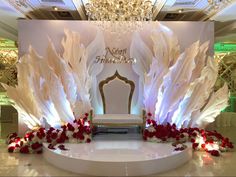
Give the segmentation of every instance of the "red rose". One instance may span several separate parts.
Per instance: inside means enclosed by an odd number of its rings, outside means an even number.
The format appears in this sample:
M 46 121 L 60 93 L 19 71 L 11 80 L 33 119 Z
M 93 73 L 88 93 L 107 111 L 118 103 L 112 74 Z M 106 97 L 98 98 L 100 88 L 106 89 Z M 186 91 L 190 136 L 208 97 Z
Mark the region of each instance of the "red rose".
M 64 132 L 66 129 L 66 125 L 64 125 L 60 127 L 63 129 Z
M 51 143 L 53 141 L 51 139 L 47 139 L 47 143 Z
M 210 151 L 211 155 L 216 156 L 220 156 L 220 154 L 218 150 L 212 150 Z
M 205 144 L 201 144 L 201 148 L 205 149 Z
M 144 136 L 148 136 L 148 130 L 146 128 L 143 133 Z
M 50 127 L 49 130 L 51 132 L 54 130 L 56 130 L 52 127 Z
M 55 150 L 54 146 L 51 144 L 49 144 L 48 147 L 49 149 L 54 150 Z
M 58 143 L 64 143 L 66 139 L 64 137 L 60 137 L 55 141 Z
M 84 140 L 84 136 L 81 134 L 80 133 L 79 138 L 80 140 Z
M 39 132 L 36 133 L 36 134 L 39 139 L 42 139 L 43 137 L 41 133 Z
M 51 138 L 54 139 L 58 138 L 57 137 L 57 133 L 55 132 L 51 134 Z
M 69 150 L 67 149 L 66 149 L 64 145 L 62 145 L 62 144 L 57 147 L 61 150 Z
M 12 153 L 13 152 L 14 152 L 15 147 L 14 146 L 10 146 L 9 148 L 8 146 L 8 152 Z
M 74 131 L 75 129 L 69 122 L 67 125 L 68 130 L 70 131 Z
M 91 139 L 89 138 L 87 138 L 86 142 L 89 143 L 91 142 Z
M 20 148 L 20 153 L 29 153 L 29 149 L 27 145 L 24 146 Z
M 90 115 L 87 113 L 85 113 L 85 116 L 88 117 Z
M 231 141 L 228 145 L 229 148 L 233 149 L 234 147 L 232 142 Z
M 150 117 L 152 116 L 152 113 L 149 112 L 147 115 Z
M 42 133 L 44 133 L 45 128 L 41 128 L 43 127 L 39 128 L 39 132 Z
M 89 135 L 91 132 L 91 130 L 88 126 L 88 128 L 86 128 L 85 132 L 87 132 L 85 133 Z
M 151 119 L 147 119 L 147 124 L 151 124 Z
M 193 142 L 192 147 L 195 151 L 197 147 L 198 147 L 199 143 L 194 143 Z
M 73 138 L 77 138 L 77 133 L 73 133 L 72 137 L 73 135 Z
M 33 137 L 34 139 L 34 135 L 31 131 L 31 133 L 29 133 L 28 140 L 31 141 L 32 141 Z
M 211 144 L 215 143 L 214 142 L 213 139 L 210 139 L 208 142 Z
M 34 150 L 38 149 L 42 147 L 42 144 L 37 142 L 35 144 L 34 142 L 31 146 L 32 149 Z
M 10 139 L 14 138 L 18 136 L 16 132 L 14 133 L 12 133 L 8 135 L 9 140 Z

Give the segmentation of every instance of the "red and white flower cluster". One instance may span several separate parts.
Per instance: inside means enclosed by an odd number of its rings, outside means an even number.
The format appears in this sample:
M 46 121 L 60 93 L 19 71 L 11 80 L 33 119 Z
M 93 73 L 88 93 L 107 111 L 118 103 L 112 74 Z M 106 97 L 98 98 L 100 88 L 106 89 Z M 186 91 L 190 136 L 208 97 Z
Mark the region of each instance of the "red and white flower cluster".
M 39 128 L 35 130 L 31 130 L 27 132 L 23 138 L 18 137 L 17 133 L 13 133 L 9 135 L 8 134 L 7 140 L 8 148 L 8 152 L 32 153 L 42 153 L 42 143 L 45 142 L 49 143 L 49 144 L 48 148 L 53 149 L 55 149 L 56 144 L 62 144 L 57 147 L 62 150 L 66 150 L 64 146 L 62 143 L 70 142 L 71 143 L 90 143 L 91 141 L 91 132 L 90 121 L 88 121 L 88 114 L 86 113 L 82 118 L 75 120 L 74 120 L 73 124 L 68 123 L 64 125 L 59 129 L 54 129 L 56 128 L 51 127 L 47 130 L 44 129 L 46 128 Z
M 191 142 L 192 144 L 192 148 L 195 150 L 203 150 L 210 153 L 214 156 L 219 156 L 221 151 L 222 152 L 227 151 L 234 148 L 233 143 L 229 141 L 229 139 L 224 137 L 219 133 L 216 131 L 210 131 L 202 129 L 196 128 L 185 128 L 177 129 L 176 125 L 174 124 L 172 125 L 168 123 L 165 125 L 158 125 L 156 121 L 152 119 L 147 119 L 147 127 L 144 131 L 143 135 L 143 139 L 148 141 L 157 142 L 174 142 L 173 145 L 176 146 L 176 144 L 187 142 Z M 186 148 L 181 147 L 177 147 L 176 150 L 183 150 Z

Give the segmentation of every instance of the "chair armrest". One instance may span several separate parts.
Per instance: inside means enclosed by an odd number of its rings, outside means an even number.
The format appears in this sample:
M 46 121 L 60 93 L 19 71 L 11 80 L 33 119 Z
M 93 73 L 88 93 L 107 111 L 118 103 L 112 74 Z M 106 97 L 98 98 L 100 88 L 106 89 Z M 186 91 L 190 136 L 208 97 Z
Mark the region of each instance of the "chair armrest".
M 146 112 L 144 108 L 142 111 L 143 124 L 143 128 L 145 128 L 146 124 Z
M 92 124 L 92 120 L 94 116 L 94 112 L 92 108 L 89 113 L 89 119 Z

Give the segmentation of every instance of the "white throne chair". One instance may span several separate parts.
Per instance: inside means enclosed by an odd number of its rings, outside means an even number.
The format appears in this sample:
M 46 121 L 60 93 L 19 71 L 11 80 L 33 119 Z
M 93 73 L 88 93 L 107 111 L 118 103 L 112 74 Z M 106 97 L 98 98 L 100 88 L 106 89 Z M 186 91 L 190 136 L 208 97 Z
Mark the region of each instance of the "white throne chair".
M 144 126 L 146 121 L 145 118 L 145 112 L 143 111 L 142 115 L 139 115 L 131 114 L 131 107 L 132 97 L 135 89 L 135 85 L 134 82 L 122 76 L 116 71 L 114 75 L 110 77 L 107 78 L 99 83 L 99 90 L 101 95 L 103 107 L 103 110 L 104 114 L 93 114 L 93 111 L 91 111 L 91 123 L 95 126 L 100 125 L 112 127 L 122 127 L 132 126 L 136 125 L 141 127 L 141 131 L 142 130 Z

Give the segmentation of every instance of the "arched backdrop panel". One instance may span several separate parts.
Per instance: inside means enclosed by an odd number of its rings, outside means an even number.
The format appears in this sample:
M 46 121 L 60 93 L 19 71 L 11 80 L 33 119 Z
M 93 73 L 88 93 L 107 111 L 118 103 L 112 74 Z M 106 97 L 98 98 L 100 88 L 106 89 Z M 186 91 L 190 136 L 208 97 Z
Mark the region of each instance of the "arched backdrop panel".
M 94 39 L 96 35 L 97 27 L 89 21 L 64 21 L 42 20 L 19 20 L 19 56 L 21 56 L 27 52 L 30 45 L 41 55 L 45 57 L 48 43 L 48 37 L 52 40 L 58 53 L 62 54 L 62 48 L 61 41 L 64 36 L 64 29 L 68 29 L 74 31 L 79 32 L 81 36 L 81 42 L 87 47 L 90 42 Z M 141 102 L 138 102 L 138 98 L 143 95 L 139 83 L 139 77 L 133 70 L 131 64 L 104 64 L 104 66 L 100 73 L 96 77 L 96 82 L 93 83 L 95 88 L 96 94 L 93 90 L 91 94 L 93 96 L 92 105 L 96 114 L 103 114 L 102 98 L 98 90 L 98 85 L 101 81 L 114 74 L 117 70 L 121 76 L 125 77 L 134 82 L 135 88 L 132 98 L 130 113 L 133 114 L 140 114 L 143 106 Z M 165 25 L 171 29 L 176 34 L 179 41 L 181 52 L 191 44 L 199 39 L 201 43 L 206 41 L 210 41 L 209 55 L 213 55 L 214 29 L 214 23 L 210 22 L 161 22 L 161 24 Z M 104 31 L 105 46 L 110 48 L 127 49 L 126 57 L 129 57 L 129 50 L 133 33 L 127 33 L 119 38 L 108 32 Z M 144 26 L 143 31 L 140 32 L 141 37 L 147 46 L 152 50 L 152 42 L 150 38 L 151 30 L 150 26 Z M 19 117 L 19 132 L 24 132 L 24 124 Z M 119 92 L 119 87 L 114 88 L 114 94 Z M 95 61 L 95 58 L 90 59 L 90 61 Z M 124 31 L 126 30 L 124 25 Z

